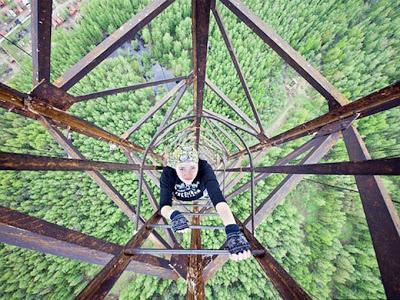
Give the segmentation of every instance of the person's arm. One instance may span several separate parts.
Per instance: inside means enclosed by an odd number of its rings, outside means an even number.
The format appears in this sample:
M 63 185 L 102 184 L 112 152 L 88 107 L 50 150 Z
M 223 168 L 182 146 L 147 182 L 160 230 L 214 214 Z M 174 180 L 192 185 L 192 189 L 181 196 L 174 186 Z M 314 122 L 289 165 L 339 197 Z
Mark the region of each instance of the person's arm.
M 166 218 L 170 219 L 172 212 L 173 214 L 172 203 L 172 196 L 174 185 L 172 174 L 171 170 L 167 169 L 164 169 L 161 175 L 160 184 L 160 203 L 161 215 Z
M 205 186 L 210 197 L 214 205 L 217 212 L 221 218 L 225 227 L 232 224 L 236 224 L 235 220 L 231 211 L 223 195 L 218 182 L 216 178 L 215 174 L 210 165 L 206 162 L 204 166 L 204 174 L 203 179 L 205 183 Z

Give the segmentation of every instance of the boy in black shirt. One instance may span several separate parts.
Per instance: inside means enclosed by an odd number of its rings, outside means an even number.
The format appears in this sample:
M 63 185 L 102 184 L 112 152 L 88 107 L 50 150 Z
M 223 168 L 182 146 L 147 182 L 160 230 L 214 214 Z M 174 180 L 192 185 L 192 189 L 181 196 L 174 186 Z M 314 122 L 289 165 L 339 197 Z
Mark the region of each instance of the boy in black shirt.
M 242 234 L 222 193 L 215 175 L 211 167 L 206 160 L 199 160 L 197 150 L 191 144 L 178 147 L 168 159 L 168 166 L 163 169 L 160 182 L 160 202 L 161 214 L 166 218 L 172 220 L 172 227 L 175 232 L 181 231 L 182 232 L 189 230 L 189 225 L 187 219 L 178 211 L 172 209 L 172 196 L 181 201 L 190 201 L 198 199 L 208 193 L 213 204 L 224 224 L 227 237 L 226 247 L 231 254 L 230 258 L 236 261 L 249 258 L 251 255 L 250 246 L 243 234 Z

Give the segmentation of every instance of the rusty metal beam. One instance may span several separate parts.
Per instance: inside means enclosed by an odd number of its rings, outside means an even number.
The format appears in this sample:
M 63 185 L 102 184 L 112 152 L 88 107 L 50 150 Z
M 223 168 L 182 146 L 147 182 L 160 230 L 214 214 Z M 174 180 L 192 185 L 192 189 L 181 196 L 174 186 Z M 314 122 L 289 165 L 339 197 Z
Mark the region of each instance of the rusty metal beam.
M 117 254 L 122 250 L 122 246 L 102 240 L 31 216 L 19 212 L 6 207 L 0 206 L 0 242 L 45 253 L 77 260 L 87 263 L 105 265 Z M 144 274 L 156 276 L 166 279 L 177 279 L 177 275 L 169 266 L 167 260 L 149 255 L 141 255 L 135 257 L 128 266 L 127 270 Z
M 130 136 L 132 134 L 138 129 L 150 118 L 158 111 L 159 111 L 162 106 L 168 102 L 172 96 L 173 96 L 182 88 L 186 89 L 186 80 L 181 80 L 175 87 L 169 91 L 167 93 L 163 98 L 152 106 L 148 112 L 147 112 L 134 124 L 120 137 L 127 140 Z
M 186 300 L 200 300 L 205 299 L 205 293 L 204 282 L 202 276 L 203 270 L 202 259 L 202 255 L 190 255 L 187 273 L 187 285 Z M 191 229 L 191 249 L 202 249 L 201 240 L 201 236 L 200 229 Z M 200 225 L 200 216 L 192 216 L 192 225 Z M 193 211 L 194 213 L 198 213 L 199 209 L 194 202 Z
M 182 77 L 178 77 L 161 80 L 157 81 L 153 81 L 144 83 L 141 83 L 124 87 L 109 89 L 103 91 L 95 92 L 78 96 L 75 97 L 76 101 L 74 102 L 78 102 L 85 101 L 97 98 L 102 97 L 113 95 L 121 93 L 130 92 L 145 88 L 163 84 L 172 82 L 176 82 L 177 83 L 187 78 L 186 76 L 180 76 Z
M 24 170 L 37 171 L 41 170 L 50 171 L 56 171 L 60 170 L 69 171 L 87 171 L 110 170 L 122 170 L 126 171 L 137 170 L 141 167 L 136 164 L 130 164 L 110 162 L 85 160 L 83 159 L 73 159 L 41 156 L 26 154 L 21 154 L 5 152 L 0 152 L 0 170 Z M 148 170 L 162 169 L 162 166 L 154 167 L 156 166 L 144 166 Z
M 336 108 L 325 114 L 310 121 L 304 123 L 269 139 L 264 142 L 259 143 L 250 147 L 250 151 L 255 151 L 270 146 L 278 145 L 313 133 L 317 131 L 321 128 L 326 125 L 349 117 L 358 115 L 358 118 L 365 117 L 389 108 L 395 107 L 400 105 L 400 82 L 396 83 L 341 107 Z M 243 150 L 232 155 L 232 158 L 245 154 Z
M 144 148 L 129 141 L 122 139 L 117 136 L 106 131 L 93 124 L 74 116 L 36 99 L 32 99 L 29 95 L 19 92 L 1 83 L 0 84 L 0 106 L 10 109 L 25 116 L 31 117 L 35 119 L 42 117 L 48 118 L 58 126 L 71 129 L 71 130 L 85 135 L 103 140 L 115 144 L 132 151 L 144 152 Z M 162 160 L 162 157 L 152 152 L 151 155 L 156 158 Z
M 91 281 L 82 292 L 78 295 L 76 299 L 104 299 L 114 284 L 129 264 L 137 255 L 126 255 L 124 252 L 125 248 L 136 248 L 141 246 L 154 228 L 147 226 L 150 225 L 156 224 L 161 217 L 158 210 L 139 230 L 131 239 L 124 248 L 119 251 L 114 257 Z
M 29 96 L 32 98 L 37 99 L 37 101 L 48 104 L 54 107 L 66 111 L 69 107 L 76 102 L 76 98 L 65 91 L 44 80 L 43 80 L 30 92 Z
M 63 75 L 55 81 L 55 84 L 63 90 L 68 90 L 112 53 L 125 42 L 131 39 L 139 31 L 171 4 L 175 1 L 173 0 L 155 0 L 147 6 L 119 28 L 92 50 L 77 63 L 73 66 Z
M 33 84 L 34 86 L 42 80 L 50 81 L 50 62 L 51 40 L 52 0 L 32 0 L 31 7 L 31 30 L 32 58 Z
M 251 246 L 252 249 L 263 250 L 264 255 L 259 255 L 255 256 L 255 258 L 267 276 L 271 281 L 273 285 L 279 293 L 282 299 L 299 299 L 297 300 L 309 299 L 311 300 L 311 298 L 301 287 L 285 270 L 262 245 L 241 222 L 238 218 L 235 217 L 236 223 L 243 228 L 243 232 Z
M 136 219 L 136 213 L 134 208 L 114 187 L 100 172 L 96 171 L 85 171 L 88 175 L 101 189 L 118 207 L 132 222 Z M 71 141 L 66 138 L 56 127 L 52 126 L 50 122 L 47 119 L 43 118 L 40 120 L 42 124 L 48 131 L 69 156 L 75 159 L 85 159 L 85 157 L 73 146 Z M 170 248 L 170 246 L 156 231 L 150 235 L 150 239 L 159 247 Z M 144 220 L 140 218 L 140 225 L 144 224 Z
M 386 295 L 388 299 L 400 299 L 400 220 L 395 208 L 385 187 L 377 176 L 361 176 L 359 175 L 355 177 L 361 200 L 374 247 L 382 281 Z M 371 158 L 366 147 L 357 131 L 352 126 L 342 133 L 350 160 L 358 162 L 360 164 Z
M 349 103 L 348 99 L 343 94 L 327 81 L 325 77 L 321 74 L 295 50 L 261 19 L 250 10 L 239 0 L 221 0 L 221 2 L 241 20 L 256 34 L 266 43 L 287 63 L 291 66 L 320 93 L 323 97 L 327 99 L 330 106 L 335 107 Z
M 228 50 L 230 56 L 235 68 L 245 94 L 251 108 L 261 134 L 260 137 L 262 140 L 267 138 L 264 133 L 264 131 L 261 120 L 258 113 L 253 100 L 242 71 L 235 53 L 233 47 L 233 45 L 228 35 L 227 29 L 225 27 L 220 13 L 215 6 L 212 11 L 226 46 Z
M 200 138 L 200 129 L 201 117 L 203 108 L 204 88 L 206 72 L 207 53 L 208 43 L 208 37 L 210 13 L 211 0 L 192 0 L 192 51 L 193 59 L 194 81 L 193 80 L 194 88 L 194 114 L 196 117 L 194 121 L 195 135 L 196 139 L 195 143 L 196 149 L 198 149 Z
M 222 99 L 239 117 L 251 128 L 256 132 L 258 132 L 257 130 L 257 126 L 240 108 L 230 99 L 212 82 L 208 79 L 206 79 L 206 83 L 214 93 Z
M 391 158 L 387 159 L 383 158 L 382 159 L 359 161 L 351 161 L 330 163 L 312 164 L 297 165 L 277 166 L 262 166 L 253 168 L 255 173 L 273 173 L 296 174 L 340 175 L 400 175 L 400 158 Z M 251 172 L 251 167 L 241 167 L 239 168 L 218 169 L 214 171 L 239 172 Z
M 255 227 L 258 227 L 261 223 L 285 198 L 300 182 L 303 179 L 304 175 L 288 175 L 268 196 L 256 209 L 255 218 L 254 216 Z M 304 164 L 315 163 L 322 159 L 322 158 L 333 146 L 337 141 L 340 135 L 338 132 L 323 137 L 319 145 L 312 150 L 307 155 L 299 164 Z M 203 276 L 205 282 L 210 278 L 223 266 L 227 259 L 221 256 L 216 256 L 204 269 Z M 249 216 L 244 223 L 245 226 L 249 231 L 251 227 L 251 216 Z

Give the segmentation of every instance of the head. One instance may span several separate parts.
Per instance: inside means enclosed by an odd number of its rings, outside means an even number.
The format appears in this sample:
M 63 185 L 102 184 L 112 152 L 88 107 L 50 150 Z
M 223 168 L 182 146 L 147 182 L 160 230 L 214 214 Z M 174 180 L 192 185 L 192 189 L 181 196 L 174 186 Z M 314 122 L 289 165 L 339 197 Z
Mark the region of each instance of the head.
M 168 165 L 176 170 L 178 176 L 181 181 L 187 184 L 192 183 L 197 174 L 198 170 L 198 153 L 194 146 L 190 143 L 178 146 L 168 158 Z
M 176 167 L 176 171 L 178 176 L 181 181 L 187 184 L 188 184 L 192 183 L 196 176 L 198 172 L 198 163 L 192 162 L 188 162 L 178 163 Z

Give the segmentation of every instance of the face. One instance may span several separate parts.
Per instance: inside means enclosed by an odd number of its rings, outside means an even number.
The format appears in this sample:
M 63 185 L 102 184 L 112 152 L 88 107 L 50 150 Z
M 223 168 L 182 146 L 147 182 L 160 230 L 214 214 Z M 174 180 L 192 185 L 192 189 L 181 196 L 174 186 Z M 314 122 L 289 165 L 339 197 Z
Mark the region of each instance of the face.
M 180 180 L 185 183 L 188 184 L 192 183 L 196 176 L 198 172 L 198 163 L 190 162 L 184 162 L 186 163 L 181 163 L 177 164 L 176 169 L 177 174 Z

